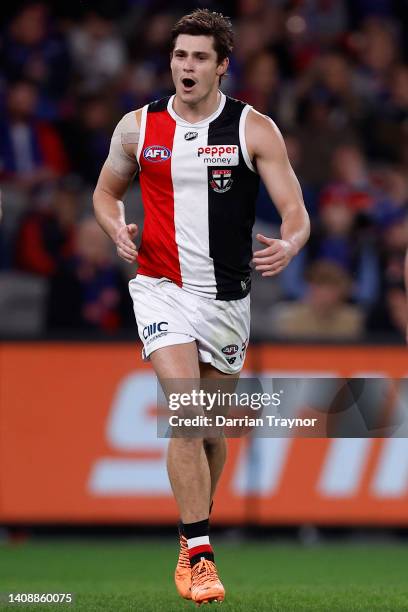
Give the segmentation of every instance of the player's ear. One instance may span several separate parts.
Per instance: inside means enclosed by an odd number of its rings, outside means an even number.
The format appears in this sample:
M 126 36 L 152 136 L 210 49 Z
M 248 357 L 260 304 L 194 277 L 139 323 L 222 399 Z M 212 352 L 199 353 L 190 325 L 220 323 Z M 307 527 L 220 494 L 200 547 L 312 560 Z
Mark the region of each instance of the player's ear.
M 224 58 L 221 63 L 217 66 L 216 74 L 220 77 L 224 76 L 227 71 L 229 64 L 229 58 Z

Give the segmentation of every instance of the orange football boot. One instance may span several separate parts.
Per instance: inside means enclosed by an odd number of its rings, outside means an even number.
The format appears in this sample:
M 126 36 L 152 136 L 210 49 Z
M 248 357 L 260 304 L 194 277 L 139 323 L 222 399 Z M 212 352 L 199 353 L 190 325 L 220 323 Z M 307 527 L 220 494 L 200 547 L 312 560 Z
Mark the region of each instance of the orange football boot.
M 204 558 L 194 565 L 191 570 L 191 599 L 199 605 L 207 603 L 214 601 L 223 601 L 225 596 L 225 590 L 219 579 L 216 568 L 215 563 Z
M 174 577 L 177 590 L 181 597 L 187 599 L 191 599 L 191 569 L 187 543 L 187 539 L 180 532 L 180 548 L 179 555 Z

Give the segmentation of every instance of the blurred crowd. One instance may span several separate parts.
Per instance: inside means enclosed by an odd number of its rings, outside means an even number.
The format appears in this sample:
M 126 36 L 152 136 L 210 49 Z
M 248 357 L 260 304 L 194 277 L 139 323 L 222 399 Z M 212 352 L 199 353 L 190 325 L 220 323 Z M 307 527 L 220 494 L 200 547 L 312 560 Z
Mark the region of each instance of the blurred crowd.
M 350 341 L 383 340 L 402 342 L 405 334 L 406 305 L 403 281 L 403 262 L 408 240 L 408 16 L 407 3 L 388 0 L 246 0 L 216 3 L 209 0 L 205 6 L 231 16 L 237 38 L 228 76 L 223 83 L 224 92 L 245 101 L 272 118 L 281 129 L 312 220 L 312 234 L 308 245 L 278 279 L 265 280 L 254 274 L 252 305 L 253 335 L 258 338 Z M 169 68 L 170 29 L 177 18 L 196 6 L 185 2 L 166 3 L 142 0 L 108 1 L 66 4 L 33 2 L 9 11 L 1 30 L 0 79 L 0 172 L 2 192 L 0 234 L 0 334 L 39 335 L 79 330 L 110 334 L 136 328 L 126 284 L 136 270 L 117 259 L 113 246 L 92 218 L 91 195 L 107 153 L 113 128 L 124 113 L 173 92 Z M 279 236 L 279 218 L 263 186 L 257 202 L 256 228 L 269 235 Z M 144 225 L 138 184 L 133 185 L 126 200 L 128 219 Z

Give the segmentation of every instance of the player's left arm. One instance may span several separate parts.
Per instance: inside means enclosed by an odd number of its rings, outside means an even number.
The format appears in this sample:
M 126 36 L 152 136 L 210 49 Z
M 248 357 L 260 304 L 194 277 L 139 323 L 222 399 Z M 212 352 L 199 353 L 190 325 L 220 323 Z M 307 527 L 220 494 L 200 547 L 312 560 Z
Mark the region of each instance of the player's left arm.
M 283 137 L 274 122 L 269 118 L 251 109 L 246 120 L 245 136 L 249 155 L 280 215 L 282 220 L 281 229 L 281 239 L 274 239 L 258 234 L 256 239 L 266 246 L 261 250 L 254 252 L 253 261 L 257 270 L 261 271 L 263 276 L 274 276 L 282 271 L 308 240 L 310 233 L 310 226 L 309 217 L 304 204 L 300 185 L 289 161 Z

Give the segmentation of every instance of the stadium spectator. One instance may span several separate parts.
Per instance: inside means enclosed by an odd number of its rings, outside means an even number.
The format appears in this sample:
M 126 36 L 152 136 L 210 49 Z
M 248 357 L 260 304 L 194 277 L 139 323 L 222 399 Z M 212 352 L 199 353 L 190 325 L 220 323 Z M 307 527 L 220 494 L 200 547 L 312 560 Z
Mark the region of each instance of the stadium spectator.
M 52 112 L 52 108 L 48 108 L 49 104 L 58 107 L 58 103 L 66 92 L 70 79 L 70 70 L 68 49 L 65 38 L 59 31 L 49 14 L 49 9 L 44 2 L 33 2 L 16 13 L 5 30 L 0 63 L 1 69 L 8 82 L 19 80 L 29 80 L 35 82 L 40 90 L 44 113 L 56 114 L 57 108 Z
M 407 298 L 404 283 L 390 283 L 385 289 L 381 299 L 372 310 L 368 316 L 366 329 L 371 339 L 387 340 L 394 342 L 401 342 L 406 340 L 407 336 Z
M 117 89 L 118 103 L 122 113 L 124 114 L 136 108 L 141 108 L 147 103 L 150 98 L 152 91 L 156 91 L 158 87 L 156 74 L 152 71 L 150 66 L 144 63 L 135 63 L 128 63 L 122 70 L 117 81 Z
M 263 51 L 267 45 L 268 41 L 268 37 L 266 32 L 261 26 L 259 19 L 256 17 L 251 17 L 239 21 L 236 30 L 236 39 L 235 58 L 238 65 L 242 70 L 249 58 Z
M 130 52 L 135 61 L 153 74 L 156 80 L 156 88 L 161 86 L 160 80 L 165 80 L 171 89 L 171 85 L 168 74 L 169 50 L 168 42 L 173 22 L 173 16 L 169 13 L 157 13 L 150 18 L 145 25 L 139 36 L 132 37 L 130 43 Z
M 61 129 L 66 147 L 71 161 L 73 171 L 77 173 L 85 183 L 93 186 L 97 179 L 101 167 L 109 150 L 110 139 L 112 128 L 112 109 L 110 101 L 107 97 L 100 94 L 86 97 L 78 101 L 78 109 L 76 115 L 62 124 Z
M 404 163 L 404 147 L 408 141 L 405 126 L 408 119 L 408 66 L 400 63 L 391 70 L 387 76 L 383 98 L 379 104 L 369 106 L 365 112 L 366 116 L 364 128 L 364 138 L 367 144 L 367 148 L 372 158 L 387 162 Z
M 331 112 L 330 104 L 327 96 L 317 91 L 312 91 L 300 97 L 298 101 L 296 118 L 297 126 L 297 133 L 303 150 L 308 151 L 313 145 L 313 155 L 305 155 L 300 166 L 301 174 L 309 184 L 316 188 L 321 188 L 331 179 L 332 167 L 331 162 L 333 151 L 342 145 L 358 143 L 358 133 L 353 125 L 344 125 L 338 122 Z
M 396 166 L 386 166 L 377 171 L 375 179 L 378 192 L 373 208 L 370 212 L 372 217 L 380 231 L 395 219 L 404 217 L 404 213 L 408 212 L 408 181 L 403 169 Z
M 325 191 L 329 191 L 332 185 L 335 190 L 339 187 L 343 188 L 347 193 L 351 203 L 356 210 L 364 211 L 372 206 L 373 200 L 369 173 L 366 160 L 360 148 L 355 145 L 344 145 L 336 148 L 332 155 L 332 179 Z
M 245 73 L 243 87 L 237 94 L 238 99 L 244 99 L 259 111 L 272 117 L 278 120 L 280 113 L 280 102 L 282 94 L 282 87 L 280 82 L 279 69 L 277 61 L 275 56 L 269 52 L 261 51 L 251 57 L 245 66 Z
M 123 42 L 117 32 L 114 22 L 96 12 L 89 12 L 81 22 L 68 31 L 68 37 L 79 93 L 84 94 L 94 94 L 110 84 L 112 80 L 118 75 L 126 58 L 126 52 Z
M 16 239 L 16 265 L 21 270 L 42 276 L 49 277 L 56 273 L 59 266 L 63 264 L 64 260 L 72 256 L 79 204 L 77 192 L 66 186 L 61 186 L 58 190 L 37 194 L 31 207 L 23 217 Z
M 282 338 L 293 338 L 313 340 L 319 339 L 332 340 L 356 340 L 361 338 L 364 327 L 364 318 L 362 310 L 358 306 L 347 303 L 351 287 L 351 278 L 341 267 L 330 261 L 319 260 L 313 263 L 306 272 L 307 286 L 304 298 L 298 303 L 283 302 L 276 305 L 270 313 L 270 324 L 275 335 Z
M 332 126 L 346 128 L 351 131 L 356 129 L 361 118 L 362 108 L 361 100 L 356 94 L 352 69 L 348 57 L 343 55 L 339 52 L 329 50 L 314 60 L 304 75 L 300 75 L 297 85 L 297 94 L 301 99 L 310 97 L 326 101 L 329 111 L 329 121 Z
M 405 332 L 407 313 L 406 300 L 404 294 L 404 282 L 407 278 L 405 270 L 405 261 L 408 242 L 408 212 L 403 209 L 398 213 L 382 222 L 379 248 L 381 265 L 379 279 L 381 289 L 377 300 L 370 310 L 367 322 L 367 331 L 371 337 L 374 332 L 395 341 L 405 337 Z
M 2 222 L 3 213 L 2 204 L 2 195 L 0 190 L 0 270 L 1 270 L 6 267 L 7 262 L 6 251 L 5 236 L 3 227 Z
M 111 333 L 134 325 L 133 314 L 128 297 L 127 283 L 119 266 L 113 258 L 110 241 L 100 228 L 94 218 L 86 218 L 79 223 L 73 257 L 61 263 L 51 280 L 47 308 L 47 330 L 52 331 L 63 331 L 63 329 L 97 331 Z
M 309 243 L 301 256 L 295 259 L 282 275 L 282 283 L 286 296 L 293 299 L 298 299 L 304 296 L 307 285 L 305 281 L 305 272 L 310 262 L 322 259 L 333 262 L 344 270 L 354 280 L 351 294 L 357 303 L 366 306 L 374 303 L 378 296 L 379 288 L 379 260 L 376 250 L 375 237 L 369 226 L 365 227 L 359 222 L 358 211 L 360 199 L 354 197 L 354 193 L 340 187 L 336 190 L 331 189 L 327 194 L 323 194 L 320 209 L 320 214 L 314 225 Z
M 404 275 L 404 263 L 405 253 L 408 243 L 408 212 L 404 210 L 397 215 L 390 219 L 387 224 L 383 223 L 380 242 L 381 268 L 381 277 L 383 289 L 387 288 L 390 284 L 403 283 Z
M 51 123 L 37 120 L 35 112 L 38 95 L 37 87 L 26 81 L 19 81 L 9 87 L 6 104 L 6 112 L 0 123 L 0 175 L 3 180 L 21 189 L 28 189 L 45 183 L 68 172 L 69 166 L 67 157 L 59 135 Z
M 343 36 L 347 26 L 347 11 L 344 3 L 333 0 L 329 0 L 322 3 L 320 0 L 309 0 L 306 2 L 295 3 L 291 17 L 297 17 L 304 20 L 304 31 L 306 39 L 317 41 L 323 46 L 334 44 Z M 296 26 L 292 24 L 292 29 L 297 30 Z
M 357 93 L 366 105 L 381 107 L 387 90 L 387 84 L 390 72 L 398 58 L 397 31 L 395 25 L 390 21 L 382 20 L 375 16 L 370 16 L 365 19 L 359 36 L 354 38 L 355 45 L 354 50 L 357 55 L 358 61 L 355 72 Z

